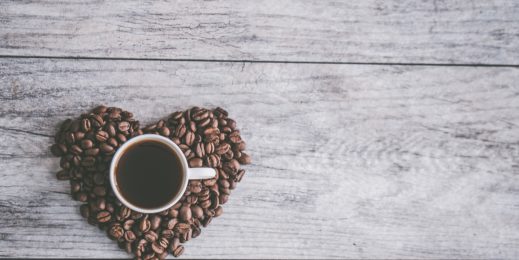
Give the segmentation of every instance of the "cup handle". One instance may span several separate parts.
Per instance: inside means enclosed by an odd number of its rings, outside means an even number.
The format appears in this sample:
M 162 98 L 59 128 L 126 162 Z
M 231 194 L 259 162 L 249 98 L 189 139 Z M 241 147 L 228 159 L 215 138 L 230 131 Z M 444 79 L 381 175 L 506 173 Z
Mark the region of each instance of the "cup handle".
M 188 168 L 187 175 L 188 175 L 188 179 L 191 180 L 208 179 L 213 178 L 216 176 L 216 172 L 215 169 L 211 168 Z

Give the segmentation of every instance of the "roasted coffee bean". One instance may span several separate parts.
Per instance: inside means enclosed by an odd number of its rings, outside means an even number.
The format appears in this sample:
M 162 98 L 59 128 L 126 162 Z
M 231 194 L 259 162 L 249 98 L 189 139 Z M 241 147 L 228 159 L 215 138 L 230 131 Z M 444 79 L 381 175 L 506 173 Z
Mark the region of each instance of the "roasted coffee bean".
M 177 223 L 173 230 L 174 232 L 182 234 L 187 233 L 190 229 L 190 225 L 185 223 L 179 222 L 181 223 Z
M 118 215 L 122 221 L 123 220 L 128 219 L 131 215 L 132 214 L 132 210 L 125 206 L 121 206 L 118 211 Z M 133 222 L 131 222 L 132 224 L 133 226 Z
M 201 234 L 201 230 L 200 227 L 199 227 L 195 225 L 193 225 L 192 228 L 192 238 L 196 238 L 197 237 Z
M 210 223 L 212 219 L 212 216 L 206 216 L 203 220 L 202 222 L 202 226 L 205 227 L 207 227 Z
M 70 183 L 71 188 L 71 192 L 74 193 L 79 192 L 81 188 L 81 186 L 79 182 L 71 180 Z
M 162 237 L 169 239 L 173 238 L 174 234 L 175 234 L 173 230 L 169 229 L 162 230 L 162 234 L 161 232 Z
M 229 195 L 227 194 L 220 194 L 219 197 L 219 202 L 220 204 L 224 204 L 228 201 Z
M 214 110 L 214 114 L 219 118 L 226 118 L 228 116 L 228 112 L 224 109 L 220 107 L 218 107 Z
M 168 216 L 174 218 L 176 218 L 178 215 L 178 210 L 173 208 L 170 208 L 168 211 Z
M 69 172 L 66 170 L 61 170 L 56 173 L 56 176 L 58 180 L 69 180 L 70 178 Z
M 206 186 L 213 186 L 217 182 L 216 178 L 211 178 L 213 179 L 209 179 L 203 180 L 203 184 Z
M 107 134 L 108 134 L 107 138 L 106 139 L 110 138 L 108 137 L 112 137 L 116 136 L 116 129 L 114 124 L 112 123 L 110 124 L 108 124 L 105 129 Z
M 139 228 L 141 232 L 145 233 L 149 231 L 151 227 L 151 224 L 147 217 L 146 217 L 142 219 L 141 220 L 139 224 Z
M 107 211 L 111 213 L 114 213 L 115 209 L 113 204 L 111 203 L 106 203 L 106 207 L 105 205 Z
M 86 204 L 84 204 L 80 206 L 80 213 L 82 217 L 87 218 L 90 216 L 90 210 L 88 205 Z
M 196 132 L 197 131 L 197 127 L 195 122 L 191 121 L 191 123 L 190 121 L 188 125 L 189 127 L 187 128 L 193 132 Z
M 150 253 L 145 254 L 143 258 L 145 260 L 154 260 L 155 257 L 155 253 L 154 252 L 150 252 Z
M 118 143 L 116 139 L 114 138 L 109 138 L 107 141 L 108 144 L 113 147 L 117 147 L 118 145 Z
M 174 136 L 178 138 L 181 138 L 185 135 L 186 131 L 186 126 L 183 124 L 178 126 L 177 127 L 174 133 Z
M 82 131 L 85 132 L 86 132 L 90 131 L 91 127 L 91 123 L 90 120 L 85 118 L 86 119 L 82 119 L 81 124 L 80 126 Z
M 179 257 L 184 251 L 184 247 L 181 245 L 177 247 L 172 253 L 174 257 Z
M 199 157 L 194 157 L 189 160 L 189 166 L 192 167 L 202 167 L 203 164 L 202 159 L 198 158 Z
M 186 202 L 192 205 L 197 203 L 198 199 L 198 197 L 196 195 L 192 194 L 188 196 L 187 195 Z
M 88 200 L 88 196 L 87 194 L 83 192 L 80 192 L 76 194 L 76 199 L 81 202 L 86 202 Z
M 134 220 L 130 219 L 126 220 L 123 224 L 123 226 L 122 224 L 124 230 L 131 230 L 131 229 L 133 226 L 135 222 Z
M 75 143 L 75 137 L 74 133 L 70 132 L 72 133 L 68 133 L 65 137 L 66 142 L 71 145 Z
M 184 138 L 184 143 L 185 141 L 186 145 L 191 146 L 193 143 L 195 138 L 195 134 L 191 131 L 187 131 Z
M 209 111 L 208 111 L 204 109 L 205 110 L 201 110 L 193 114 L 192 115 L 192 119 L 196 121 L 200 121 L 204 119 L 208 118 L 209 115 Z
M 97 185 L 103 185 L 104 183 L 105 178 L 102 173 L 97 173 L 95 174 L 94 174 L 93 178 L 93 182 Z
M 216 151 L 215 152 L 220 155 L 222 155 L 226 153 L 230 150 L 231 146 L 227 143 L 223 143 L 221 144 L 216 147 Z
M 100 105 L 96 107 L 92 110 L 93 113 L 98 114 L 104 114 L 107 110 L 109 108 L 103 105 Z
M 182 206 L 179 212 L 179 218 L 182 220 L 187 221 L 191 219 L 192 215 L 191 209 L 187 203 L 186 205 Z
M 96 131 L 95 137 L 97 141 L 101 142 L 105 142 L 109 138 L 109 134 L 107 132 L 103 131 L 98 131 L 97 133 Z
M 105 223 L 109 221 L 110 221 L 111 217 L 111 216 L 110 212 L 106 211 L 101 211 L 97 213 L 97 221 L 100 223 Z
M 198 142 L 200 143 L 197 143 L 195 151 L 196 156 L 201 157 L 199 158 L 203 158 L 205 155 L 205 147 L 204 143 Z
M 203 214 L 203 210 L 200 206 L 196 205 L 195 205 L 191 207 L 191 211 L 194 218 L 202 218 Z
M 131 230 L 127 230 L 129 231 L 126 231 L 124 235 L 124 239 L 129 242 L 133 242 L 136 238 L 136 237 L 135 233 Z
M 124 231 L 120 224 L 114 224 L 116 225 L 112 225 L 108 232 L 109 236 L 115 239 L 119 239 L 120 238 L 124 235 L 125 235 Z
M 83 153 L 87 156 L 91 156 L 94 157 L 98 155 L 99 153 L 99 149 L 97 148 L 92 148 L 87 150 Z
M 211 119 L 209 118 L 205 118 L 207 119 L 204 119 L 200 121 L 197 122 L 197 126 L 201 128 L 205 128 L 206 127 L 211 123 Z
M 210 200 L 207 200 L 203 201 L 199 203 L 200 207 L 204 208 L 205 209 L 210 207 L 211 203 L 211 202 Z
M 223 208 L 220 206 L 215 209 L 215 215 L 213 216 L 217 217 L 220 216 L 223 212 Z
M 214 143 L 210 142 L 211 143 L 205 143 L 205 154 L 209 155 L 213 153 L 215 150 L 215 148 Z
M 95 203 L 97 209 L 100 210 L 105 210 L 106 208 L 106 199 L 101 197 L 99 198 L 97 198 L 96 203 L 96 205 Z
M 157 230 L 160 226 L 161 221 L 161 217 L 157 215 L 152 215 L 154 216 L 150 217 L 150 222 L 152 231 L 153 230 Z
M 238 161 L 234 159 L 233 159 L 228 162 L 224 164 L 223 168 L 226 173 L 230 174 L 235 173 L 240 169 L 240 165 Z
M 114 148 L 110 145 L 106 143 L 101 143 L 100 146 L 101 151 L 103 151 L 105 153 L 112 153 L 114 150 Z
M 219 156 L 215 154 L 212 154 L 207 157 L 206 158 L 206 162 L 208 166 L 214 168 L 219 167 L 221 162 L 220 163 L 220 158 Z
M 171 133 L 169 128 L 164 126 L 160 128 L 159 131 L 160 135 L 168 137 L 169 135 L 170 137 L 170 133 Z
M 218 182 L 221 189 L 223 188 L 226 189 L 224 188 L 229 188 L 230 186 L 229 181 L 225 179 L 220 179 Z
M 174 218 L 169 219 L 166 223 L 165 221 L 163 225 L 164 227 L 164 228 L 172 230 L 178 222 L 178 219 Z
M 106 194 L 106 188 L 103 186 L 98 186 L 94 187 L 93 191 L 96 196 L 104 197 Z
M 164 252 L 164 248 L 156 241 L 152 243 L 151 247 L 153 251 L 157 254 L 160 254 Z
M 144 236 L 147 241 L 151 243 L 151 242 L 155 242 L 158 238 L 157 232 L 156 234 L 155 232 L 151 230 L 147 232 L 146 232 Z
M 116 136 L 120 143 L 123 143 L 127 141 L 127 137 L 124 135 L 120 133 L 119 132 Z
M 93 145 L 94 147 L 94 142 L 91 141 L 93 140 L 86 139 L 81 141 L 81 148 L 85 149 L 86 150 L 92 148 Z

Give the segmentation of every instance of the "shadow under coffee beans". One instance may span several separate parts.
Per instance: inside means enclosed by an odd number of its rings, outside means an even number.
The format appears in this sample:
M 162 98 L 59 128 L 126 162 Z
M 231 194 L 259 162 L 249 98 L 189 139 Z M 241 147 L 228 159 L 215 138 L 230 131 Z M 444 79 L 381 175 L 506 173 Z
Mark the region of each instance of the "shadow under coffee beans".
M 184 180 L 182 174 L 183 168 L 180 160 L 173 150 L 165 144 L 155 141 L 141 141 L 128 147 L 119 160 L 115 171 L 116 181 L 119 191 L 128 202 L 141 208 L 149 209 L 163 206 L 172 200 L 180 190 Z

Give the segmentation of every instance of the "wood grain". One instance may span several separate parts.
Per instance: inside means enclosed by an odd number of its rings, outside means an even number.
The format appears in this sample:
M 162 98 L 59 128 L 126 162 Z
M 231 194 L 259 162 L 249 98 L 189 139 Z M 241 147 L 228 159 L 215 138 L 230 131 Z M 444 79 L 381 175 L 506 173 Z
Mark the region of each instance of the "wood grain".
M 166 116 L 172 111 L 195 105 L 227 108 L 240 127 L 254 161 L 244 179 L 224 208 L 224 214 L 203 231 L 201 237 L 188 242 L 185 257 L 192 258 L 500 258 L 518 259 L 519 255 L 519 100 L 519 69 L 455 67 L 322 65 L 167 62 L 24 59 L 1 59 L 0 64 L 0 223 L 0 257 L 129 257 L 100 231 L 86 223 L 79 215 L 76 202 L 71 200 L 67 183 L 57 181 L 54 176 L 59 161 L 47 151 L 57 124 L 100 103 L 128 108 L 144 123 Z
M 519 64 L 519 2 L 514 0 L 432 1 L 392 0 L 341 1 L 329 0 L 270 0 L 250 1 L 236 0 L 198 1 L 194 0 L 136 1 L 115 0 L 111 1 L 83 0 L 63 1 L 59 0 L 33 1 L 0 0 L 0 55 L 28 55 L 146 58 L 298 61 L 428 63 L 464 63 Z

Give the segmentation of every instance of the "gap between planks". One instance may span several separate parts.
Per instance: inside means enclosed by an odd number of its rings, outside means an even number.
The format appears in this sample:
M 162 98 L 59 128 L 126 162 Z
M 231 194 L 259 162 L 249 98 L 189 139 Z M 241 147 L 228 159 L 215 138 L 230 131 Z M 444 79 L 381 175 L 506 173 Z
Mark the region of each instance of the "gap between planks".
M 211 62 L 234 63 L 261 63 L 284 64 L 312 64 L 335 65 L 356 65 L 379 66 L 383 65 L 390 66 L 423 66 L 446 67 L 494 67 L 515 68 L 519 68 L 519 64 L 503 64 L 481 63 L 409 63 L 387 62 L 358 62 L 354 61 L 350 62 L 339 62 L 317 61 L 306 61 L 272 60 L 243 60 L 239 59 L 235 60 L 229 59 L 185 59 L 163 58 L 146 58 L 124 57 L 111 57 L 89 56 L 45 56 L 37 55 L 39 56 L 23 55 L 0 55 L 0 59 L 52 59 L 75 60 L 98 60 L 131 61 L 159 61 L 182 62 L 205 62 L 209 63 Z

